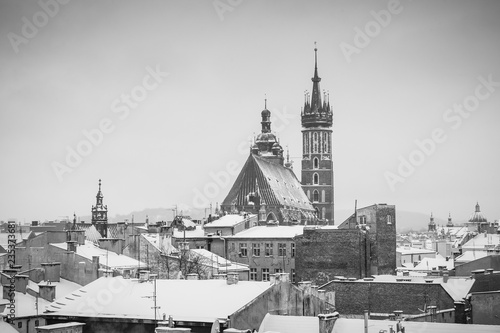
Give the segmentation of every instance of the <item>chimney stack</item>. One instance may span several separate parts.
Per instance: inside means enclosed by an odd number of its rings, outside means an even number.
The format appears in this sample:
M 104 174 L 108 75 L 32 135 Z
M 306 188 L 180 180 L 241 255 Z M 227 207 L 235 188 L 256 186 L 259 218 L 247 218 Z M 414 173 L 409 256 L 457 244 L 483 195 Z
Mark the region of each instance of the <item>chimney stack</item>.
M 333 331 L 333 328 L 336 321 L 339 317 L 339 313 L 338 312 L 334 312 L 332 313 L 324 314 L 320 314 L 318 315 L 319 321 L 319 333 L 329 333 Z
M 66 241 L 67 245 L 67 251 L 74 252 L 76 253 L 77 249 L 77 243 L 78 245 L 77 241 L 71 240 L 70 241 Z
M 46 283 L 41 283 L 38 285 L 39 289 L 39 296 L 44 299 L 50 302 L 52 302 L 55 298 L 55 290 L 56 286 L 52 284 L 49 283 L 51 282 L 44 282 Z
M 26 288 L 28 284 L 29 276 L 27 275 L 15 275 L 15 291 L 20 292 L 24 294 L 26 294 Z
M 443 273 L 443 283 L 447 283 L 448 282 L 449 274 L 448 270 L 444 270 Z
M 239 276 L 238 273 L 232 272 L 231 272 L 227 274 L 227 285 L 230 285 L 237 284 L 239 280 Z

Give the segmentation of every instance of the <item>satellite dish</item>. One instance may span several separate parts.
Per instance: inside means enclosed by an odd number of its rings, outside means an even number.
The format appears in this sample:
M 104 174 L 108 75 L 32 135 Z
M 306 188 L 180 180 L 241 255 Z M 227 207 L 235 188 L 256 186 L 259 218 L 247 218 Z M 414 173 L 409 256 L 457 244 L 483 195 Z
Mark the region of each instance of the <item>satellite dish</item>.
M 210 333 L 220 333 L 220 325 L 218 319 L 216 319 L 213 324 L 211 329 Z

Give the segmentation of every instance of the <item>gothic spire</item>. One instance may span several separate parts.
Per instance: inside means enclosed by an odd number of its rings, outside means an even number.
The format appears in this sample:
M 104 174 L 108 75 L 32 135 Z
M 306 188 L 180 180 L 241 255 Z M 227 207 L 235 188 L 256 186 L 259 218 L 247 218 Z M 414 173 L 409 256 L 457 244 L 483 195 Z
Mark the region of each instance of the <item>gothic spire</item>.
M 315 55 L 315 62 L 314 77 L 311 79 L 313 83 L 313 87 L 311 100 L 311 104 L 312 112 L 318 112 L 318 110 L 322 109 L 321 98 L 321 93 L 319 83 L 322 79 L 318 76 L 317 61 L 317 52 L 316 41 L 315 44 L 315 49 L 314 47 Z

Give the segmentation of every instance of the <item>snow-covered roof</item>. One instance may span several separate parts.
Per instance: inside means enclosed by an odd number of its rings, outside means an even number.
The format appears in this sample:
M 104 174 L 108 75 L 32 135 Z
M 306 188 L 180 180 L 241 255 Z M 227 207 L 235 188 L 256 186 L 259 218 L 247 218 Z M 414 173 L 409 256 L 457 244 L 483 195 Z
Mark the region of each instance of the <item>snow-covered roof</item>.
M 401 255 L 420 254 L 434 254 L 437 252 L 436 251 L 425 249 L 416 248 L 412 247 L 397 247 L 395 251 L 401 253 Z
M 238 214 L 229 214 L 223 216 L 218 219 L 206 224 L 205 223 L 205 228 L 216 227 L 232 227 L 242 222 L 247 218 L 255 216 L 256 215 L 249 214 L 246 218 L 242 215 Z
M 158 233 L 144 233 L 140 235 L 143 237 L 152 245 L 159 251 L 164 254 L 168 255 L 179 252 L 176 248 L 172 245 L 171 238 Z
M 296 226 L 258 226 L 247 229 L 238 233 L 233 236 L 228 236 L 227 239 L 253 238 L 292 238 L 298 235 L 302 235 L 304 227 L 303 225 L 298 225 Z
M 27 293 L 17 292 L 16 290 L 15 295 L 15 305 L 16 317 L 36 316 L 37 312 L 35 304 L 37 298 Z M 49 284 L 57 286 L 55 288 L 56 297 L 61 297 L 76 290 L 82 286 L 78 284 L 62 278 L 61 277 L 60 282 L 52 282 Z M 38 301 L 38 314 L 42 314 L 46 308 L 51 302 L 47 301 L 39 296 Z M 30 280 L 28 283 L 28 287 L 34 291 L 38 292 L 38 288 L 37 284 Z M 6 314 L 10 311 L 7 307 L 2 314 Z M 39 283 L 41 284 L 47 283 L 43 281 Z
M 169 280 L 157 279 L 156 284 L 156 303 L 161 308 L 157 310 L 156 317 L 161 319 L 161 314 L 165 312 L 172 316 L 175 321 L 208 322 L 212 323 L 216 319 L 225 319 L 253 300 L 272 286 L 269 282 L 241 281 L 236 284 L 228 285 L 226 280 Z M 120 276 L 110 278 L 102 277 L 64 297 L 56 299 L 48 308 L 52 315 L 61 316 L 74 316 L 100 318 L 145 319 L 153 320 L 155 316 L 153 310 L 153 299 L 154 285 L 153 281 L 140 282 L 136 279 L 124 279 Z M 88 306 L 88 298 L 98 303 L 93 306 Z M 104 302 L 98 302 L 101 298 Z
M 423 258 L 418 265 L 417 265 L 412 269 L 415 270 L 420 271 L 437 270 L 439 266 L 444 266 L 447 268 L 446 269 L 450 270 L 454 268 L 454 260 L 450 258 L 449 260 L 438 254 L 437 253 L 435 258 Z
M 500 245 L 500 234 L 484 234 L 482 233 L 477 235 L 462 246 L 463 251 L 475 249 L 485 249 L 488 247 L 494 247 Z
M 264 318 L 259 328 L 258 332 L 275 332 L 298 333 L 315 333 L 320 332 L 319 325 L 319 318 L 315 316 L 294 316 L 272 315 L 268 313 Z
M 477 333 L 498 333 L 498 326 L 492 325 L 480 325 L 476 324 L 460 325 L 453 323 L 418 322 L 414 321 L 405 321 L 401 323 L 407 332 L 446 333 L 468 333 L 472 332 Z M 340 333 L 363 332 L 364 328 L 364 319 L 356 319 L 338 318 L 331 333 Z M 379 320 L 369 320 L 368 322 L 369 332 L 379 332 L 385 330 L 389 333 L 389 326 L 395 328 L 397 323 L 396 321 Z
M 467 251 L 465 252 L 461 255 L 455 258 L 455 265 L 467 263 L 478 259 L 486 257 L 489 254 L 485 251 L 475 250 L 477 251 Z
M 218 269 L 218 271 L 223 272 L 227 269 L 227 271 L 249 271 L 249 267 L 248 265 L 232 262 L 214 253 L 204 249 L 191 249 L 191 251 L 204 258 L 203 264 L 210 266 L 214 268 Z
M 99 256 L 99 265 L 110 268 L 125 268 L 146 267 L 146 264 L 128 256 L 124 255 L 120 255 L 114 252 L 99 248 L 90 241 L 86 240 L 84 245 L 78 245 L 76 248 L 76 254 L 81 256 L 87 259 L 92 260 L 92 256 Z M 66 250 L 67 248 L 67 243 L 53 243 L 49 245 Z
M 192 230 L 186 230 L 185 233 L 185 237 L 188 238 L 204 238 L 205 236 L 204 230 L 199 226 L 197 226 L 196 229 Z M 184 232 L 183 230 L 181 231 L 174 227 L 173 232 L 173 237 L 178 238 L 183 238 L 184 236 Z

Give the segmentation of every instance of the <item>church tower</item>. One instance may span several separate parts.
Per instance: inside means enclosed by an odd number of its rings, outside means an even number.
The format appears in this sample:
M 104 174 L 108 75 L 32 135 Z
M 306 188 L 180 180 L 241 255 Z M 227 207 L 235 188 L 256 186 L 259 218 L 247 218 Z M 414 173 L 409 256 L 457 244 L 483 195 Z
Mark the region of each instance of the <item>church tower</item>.
M 99 188 L 98 192 L 96 196 L 96 205 L 92 207 L 92 223 L 101 235 L 103 239 L 108 237 L 107 232 L 108 226 L 107 211 L 107 205 L 103 205 L 103 196 L 101 190 L 101 179 L 99 179 Z
M 334 181 L 332 151 L 332 136 L 333 114 L 329 101 L 329 96 L 323 93 L 323 101 L 321 96 L 320 85 L 321 78 L 318 76 L 317 61 L 317 48 L 315 48 L 315 63 L 312 94 L 306 93 L 304 105 L 301 112 L 303 143 L 302 168 L 301 181 L 303 189 L 315 208 L 319 219 L 323 220 L 329 224 L 334 224 Z

